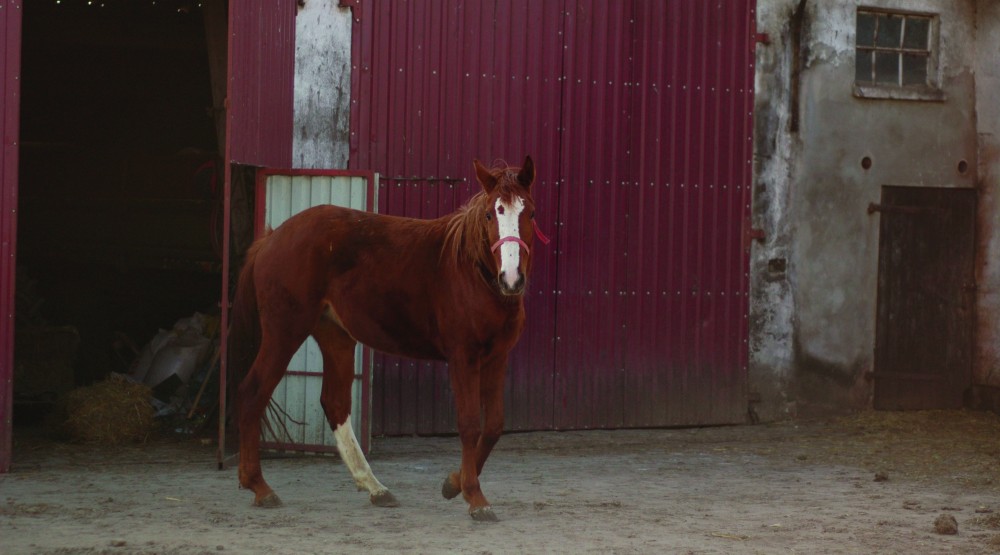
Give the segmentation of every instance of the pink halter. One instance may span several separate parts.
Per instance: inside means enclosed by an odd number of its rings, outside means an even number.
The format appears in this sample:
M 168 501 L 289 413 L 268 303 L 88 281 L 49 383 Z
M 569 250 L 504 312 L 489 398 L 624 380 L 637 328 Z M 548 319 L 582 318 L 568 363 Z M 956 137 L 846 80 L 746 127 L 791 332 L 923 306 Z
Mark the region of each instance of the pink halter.
M 530 253 L 530 250 L 528 246 L 520 237 L 514 236 L 507 236 L 497 240 L 491 247 L 491 251 L 494 252 L 503 244 L 509 242 L 514 242 L 518 243 L 525 249 L 526 253 Z
M 514 236 L 507 236 L 499 239 L 491 246 L 491 252 L 495 252 L 502 244 L 509 242 L 515 242 L 521 245 L 524 249 L 526 253 L 530 253 L 530 250 L 528 246 L 520 237 Z M 544 244 L 550 244 L 550 239 L 543 234 L 534 219 L 532 219 L 532 225 L 538 239 Z

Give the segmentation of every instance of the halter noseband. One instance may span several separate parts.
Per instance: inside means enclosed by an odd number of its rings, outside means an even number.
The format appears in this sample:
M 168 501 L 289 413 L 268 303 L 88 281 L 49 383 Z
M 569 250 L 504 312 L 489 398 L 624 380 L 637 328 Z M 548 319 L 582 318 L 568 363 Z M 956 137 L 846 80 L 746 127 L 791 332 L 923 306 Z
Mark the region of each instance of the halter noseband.
M 520 237 L 514 236 L 508 236 L 498 239 L 491 247 L 491 252 L 495 252 L 502 244 L 509 242 L 515 242 L 524 248 L 525 252 L 530 254 L 530 250 L 528 246 Z M 551 240 L 543 234 L 538 226 L 536 221 L 532 219 L 532 225 L 538 239 L 544 244 L 548 244 Z
M 521 245 L 525 249 L 526 253 L 530 253 L 530 250 L 528 246 L 520 237 L 514 236 L 507 236 L 497 240 L 491 247 L 491 252 L 495 252 L 502 244 L 509 242 L 515 242 Z

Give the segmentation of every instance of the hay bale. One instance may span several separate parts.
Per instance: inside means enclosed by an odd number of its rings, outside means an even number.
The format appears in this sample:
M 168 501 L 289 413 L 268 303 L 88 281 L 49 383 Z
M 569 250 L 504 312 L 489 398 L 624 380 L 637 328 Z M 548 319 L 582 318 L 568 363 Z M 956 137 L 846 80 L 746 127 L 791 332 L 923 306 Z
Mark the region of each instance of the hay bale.
M 112 445 L 125 442 L 142 442 L 148 437 L 154 427 L 153 409 L 150 403 L 151 391 L 149 387 L 129 381 L 119 376 L 113 374 L 106 380 L 91 386 L 77 389 L 66 395 L 65 402 L 65 421 L 63 427 L 65 433 L 74 441 Z

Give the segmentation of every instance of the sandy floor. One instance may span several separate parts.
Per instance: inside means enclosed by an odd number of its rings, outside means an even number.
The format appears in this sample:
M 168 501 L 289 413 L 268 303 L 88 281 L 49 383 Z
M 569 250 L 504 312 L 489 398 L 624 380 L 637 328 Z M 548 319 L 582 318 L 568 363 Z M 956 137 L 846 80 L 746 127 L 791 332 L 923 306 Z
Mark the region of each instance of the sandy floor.
M 118 449 L 70 445 L 20 437 L 15 446 L 13 473 L 0 476 L 0 554 L 397 553 L 826 553 L 1000 553 L 1000 419 L 991 414 L 960 412 L 870 413 L 831 421 L 703 429 L 512 434 L 504 437 L 484 470 L 483 487 L 501 522 L 473 523 L 460 500 L 446 501 L 438 493 L 442 479 L 458 464 L 457 438 L 396 438 L 376 440 L 371 462 L 376 473 L 403 504 L 391 510 L 371 506 L 336 458 L 311 455 L 265 459 L 264 473 L 286 505 L 272 510 L 252 508 L 250 492 L 238 490 L 235 469 L 216 470 L 214 447 L 191 440 L 164 439 Z M 955 518 L 957 535 L 936 533 L 934 521 L 947 514 Z

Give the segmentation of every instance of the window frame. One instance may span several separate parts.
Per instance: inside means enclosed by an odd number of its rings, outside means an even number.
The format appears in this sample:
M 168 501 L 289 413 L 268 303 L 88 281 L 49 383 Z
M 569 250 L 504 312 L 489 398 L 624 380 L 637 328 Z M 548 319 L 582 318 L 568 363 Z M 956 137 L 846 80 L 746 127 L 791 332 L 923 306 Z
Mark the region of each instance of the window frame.
M 854 36 L 854 60 L 853 95 L 857 98 L 935 101 L 944 101 L 946 97 L 940 86 L 939 73 L 940 15 L 936 13 L 892 9 L 868 6 L 858 6 L 855 11 Z M 882 82 L 867 82 L 859 83 L 857 79 L 857 60 L 859 52 L 893 52 L 901 56 L 896 67 L 902 73 L 903 55 L 914 51 L 901 45 L 890 47 L 875 45 L 858 46 L 858 16 L 863 13 L 871 14 L 877 18 L 886 15 L 905 18 L 899 39 L 902 41 L 906 18 L 919 18 L 928 20 L 928 32 L 926 49 L 927 55 L 927 77 L 925 85 L 902 85 L 898 79 L 896 84 L 889 84 Z M 875 64 L 873 60 L 873 72 Z

